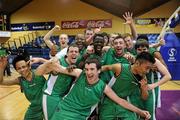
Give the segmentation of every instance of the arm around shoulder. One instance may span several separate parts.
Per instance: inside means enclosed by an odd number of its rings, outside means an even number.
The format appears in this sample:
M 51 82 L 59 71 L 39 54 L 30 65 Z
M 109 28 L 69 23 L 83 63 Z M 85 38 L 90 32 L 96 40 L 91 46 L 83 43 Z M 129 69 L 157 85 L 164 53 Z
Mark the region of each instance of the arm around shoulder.
M 145 111 L 142 110 L 136 107 L 130 103 L 123 99 L 117 96 L 113 90 L 107 85 L 106 86 L 104 92 L 109 98 L 121 106 L 127 109 L 137 113 L 138 114 L 143 117 L 148 118 L 150 116 L 149 112 Z

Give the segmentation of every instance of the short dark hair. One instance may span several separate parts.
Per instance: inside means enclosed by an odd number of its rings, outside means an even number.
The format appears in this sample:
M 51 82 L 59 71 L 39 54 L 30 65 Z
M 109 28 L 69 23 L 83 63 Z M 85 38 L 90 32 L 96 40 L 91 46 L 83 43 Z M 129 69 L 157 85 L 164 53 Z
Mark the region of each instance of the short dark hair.
M 94 63 L 96 64 L 96 67 L 98 70 L 101 69 L 101 65 L 99 61 L 97 59 L 93 58 L 90 58 L 90 57 L 86 59 L 85 64 L 89 64 Z
M 117 36 L 113 39 L 113 43 L 116 39 L 121 39 L 119 38 L 123 39 L 124 42 L 124 40 L 121 34 L 117 34 L 119 35 Z
M 138 54 L 135 61 L 141 61 L 139 62 L 143 61 L 141 62 L 145 61 L 149 61 L 149 62 L 154 64 L 155 62 L 155 58 L 148 52 L 140 52 L 142 53 Z
M 67 49 L 67 54 L 69 52 L 69 48 L 72 47 L 77 47 L 78 48 L 77 44 L 73 43 L 69 45 Z
M 101 34 L 95 34 L 93 38 L 93 42 L 97 40 L 103 40 L 104 42 L 104 36 Z
M 124 33 L 122 36 L 124 40 L 126 37 L 130 37 L 132 40 L 133 36 L 132 35 L 128 33 Z
M 80 39 L 85 39 L 84 35 L 82 34 L 78 34 L 75 36 L 75 40 Z
M 88 31 L 89 29 L 89 31 L 93 31 L 94 33 L 94 31 L 91 27 L 87 27 L 84 31 L 85 34 L 87 30 Z
M 143 39 L 138 40 L 135 44 L 135 48 L 137 51 L 137 48 L 142 47 L 150 48 L 149 47 L 149 42 Z
M 137 41 L 141 39 L 143 39 L 147 41 L 148 41 L 148 39 L 147 35 L 140 35 L 137 37 Z
M 14 68 L 16 69 L 16 63 L 20 61 L 25 61 L 25 62 L 29 61 L 26 57 L 26 56 L 21 55 L 17 55 L 13 60 L 13 62 L 12 63 Z

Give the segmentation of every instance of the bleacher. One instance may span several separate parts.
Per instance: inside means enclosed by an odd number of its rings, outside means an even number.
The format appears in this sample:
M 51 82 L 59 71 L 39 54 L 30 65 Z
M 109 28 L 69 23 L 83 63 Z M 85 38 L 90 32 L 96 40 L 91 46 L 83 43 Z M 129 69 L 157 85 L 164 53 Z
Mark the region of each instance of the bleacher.
M 22 50 L 22 49 L 26 50 L 29 54 L 30 56 L 35 57 L 39 57 L 47 59 L 50 59 L 49 54 L 50 50 L 46 45 L 43 39 L 44 36 L 39 36 L 37 37 L 33 40 L 29 42 L 26 43 L 27 42 L 22 42 L 20 43 L 24 43 L 24 44 L 18 47 L 19 48 L 14 47 L 16 48 L 13 47 L 15 46 L 9 47 L 11 51 L 11 54 L 10 56 L 11 62 L 13 58 L 17 55 L 18 51 Z M 55 44 L 59 45 L 59 36 L 51 36 L 50 39 L 51 41 L 57 43 Z M 73 42 L 74 40 L 74 36 L 70 36 L 69 39 L 69 44 Z M 36 63 L 38 64 L 33 64 L 32 67 L 32 69 L 34 69 L 38 67 L 41 63 Z M 16 40 L 15 43 L 13 44 L 16 44 Z

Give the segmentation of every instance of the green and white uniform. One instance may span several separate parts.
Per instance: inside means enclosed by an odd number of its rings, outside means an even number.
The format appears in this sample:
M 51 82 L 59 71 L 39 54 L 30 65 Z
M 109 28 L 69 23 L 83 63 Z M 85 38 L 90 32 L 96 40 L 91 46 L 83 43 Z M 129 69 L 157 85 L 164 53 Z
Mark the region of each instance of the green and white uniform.
M 44 89 L 43 100 L 43 109 L 44 115 L 46 120 L 51 119 L 52 116 L 55 111 L 56 108 L 58 104 L 62 98 L 63 97 L 67 94 L 71 86 L 73 81 L 73 77 L 63 74 L 61 74 L 55 75 L 57 76 L 51 74 L 48 80 L 45 85 Z M 65 67 L 67 67 L 70 65 L 66 62 L 65 57 L 62 57 L 60 60 L 60 64 Z
M 150 112 L 151 116 L 150 120 L 156 120 L 155 115 L 155 110 L 157 106 L 160 93 L 159 94 L 160 90 L 159 87 L 156 87 L 155 89 L 148 91 L 148 99 L 146 100 L 140 100 L 143 102 L 143 106 L 139 106 L 138 104 L 138 108 L 139 107 L 142 109 L 144 109 Z M 158 81 L 158 77 L 157 72 L 153 71 L 150 71 L 146 76 L 148 84 L 150 84 L 154 83 Z M 158 51 L 154 48 L 150 47 L 148 51 L 149 51 L 150 54 L 154 56 L 154 52 Z M 137 94 L 134 96 L 130 96 L 133 98 L 130 100 L 135 100 L 134 98 L 136 97 L 137 99 Z
M 116 80 L 113 86 L 112 87 L 113 91 L 120 97 L 124 99 L 129 101 L 129 97 L 128 96 L 132 95 L 134 91 L 138 91 L 139 89 L 138 81 L 131 71 L 130 65 L 128 64 L 122 64 L 121 70 L 122 68 L 122 70 L 119 76 L 116 77 Z M 128 110 L 119 105 L 107 97 L 105 97 L 100 107 L 99 113 L 100 115 L 100 120 L 112 120 L 116 119 L 127 120 L 137 120 L 137 117 L 135 113 Z
M 83 71 L 80 76 L 74 84 L 69 92 L 63 99 L 59 104 L 57 109 L 52 118 L 52 120 L 86 120 L 91 113 L 93 109 L 93 105 L 94 106 L 99 102 L 100 102 L 102 96 L 106 85 L 101 79 L 96 83 L 92 85 L 88 84 L 85 73 Z
M 109 65 L 118 63 L 129 64 L 129 62 L 125 57 L 121 56 L 116 56 L 115 50 L 112 48 L 110 48 L 104 55 L 101 61 L 102 65 Z M 105 83 L 109 83 L 109 82 L 114 75 L 112 71 L 103 71 L 105 72 L 101 72 L 100 77 Z
M 143 100 L 144 109 L 148 111 L 149 111 L 149 112 L 151 116 L 150 120 L 156 120 L 155 116 L 156 104 L 156 99 L 157 101 L 156 96 L 157 95 L 155 91 L 158 89 L 156 88 L 147 92 L 150 93 L 148 95 L 148 99 L 144 101 Z M 154 75 L 155 75 L 154 72 L 150 71 L 146 76 L 148 81 L 148 84 L 151 84 L 155 82 Z
M 115 50 L 112 48 L 110 48 L 105 54 L 103 57 L 102 61 L 103 65 L 109 65 L 117 63 L 122 63 L 129 64 L 129 62 L 125 57 L 121 56 L 116 56 Z
M 42 103 L 42 90 L 46 80 L 43 76 L 38 76 L 34 75 L 34 71 L 33 73 L 32 71 L 33 75 L 32 81 L 28 81 L 22 77 L 19 78 L 20 82 L 21 90 L 25 95 L 25 96 L 28 100 L 30 103 L 30 104 L 25 114 L 24 120 L 43 120 L 43 116 Z
M 160 89 L 161 88 L 157 87 L 155 89 L 148 91 L 149 95 L 147 100 L 143 101 L 144 107 L 146 110 L 150 112 L 151 116 L 150 120 L 156 120 L 155 113 L 156 108 L 158 103 L 160 100 L 159 101 L 160 93 Z M 155 71 L 151 71 L 146 75 L 148 82 L 148 84 L 150 84 L 154 83 L 158 81 L 158 73 Z M 156 52 L 158 51 L 154 48 L 149 48 L 149 53 L 154 56 L 154 52 Z
M 160 93 L 160 87 L 158 87 L 160 86 L 156 87 L 154 93 L 155 91 L 155 106 L 156 108 L 161 106 L 161 99 L 160 101 L 161 93 L 160 95 L 161 91 Z M 154 76 L 149 75 L 151 76 L 151 83 L 159 82 L 157 81 L 160 80 L 159 75 L 161 76 L 159 72 L 155 71 L 153 71 Z M 159 51 L 156 50 L 158 49 L 153 48 L 149 48 L 149 52 L 154 56 L 154 53 Z M 153 79 L 155 80 L 152 80 Z

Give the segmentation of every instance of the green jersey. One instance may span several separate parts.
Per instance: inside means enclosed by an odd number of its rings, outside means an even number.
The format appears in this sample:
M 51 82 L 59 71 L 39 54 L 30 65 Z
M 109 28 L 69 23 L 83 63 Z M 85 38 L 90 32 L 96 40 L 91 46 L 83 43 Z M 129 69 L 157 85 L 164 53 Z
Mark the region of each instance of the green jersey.
M 62 97 L 66 94 L 67 94 L 71 86 L 71 84 L 73 81 L 73 77 L 63 74 L 59 74 L 55 76 L 51 74 L 45 86 L 44 92 L 49 95 Z M 61 65 L 65 67 L 67 67 L 70 65 L 66 62 L 65 57 L 63 57 L 59 60 Z
M 116 56 L 115 50 L 112 48 L 110 48 L 105 54 L 103 57 L 103 60 L 102 58 L 103 65 L 108 65 L 118 63 L 122 63 L 129 64 L 129 62 L 125 57 L 121 56 Z
M 26 112 L 24 119 L 27 120 L 43 120 L 42 102 L 42 90 L 46 80 L 43 76 L 38 76 L 34 75 L 34 71 L 33 73 L 32 71 L 33 75 L 32 81 L 28 81 L 25 79 L 21 77 L 20 78 L 20 82 L 21 90 L 25 95 L 25 96 L 31 104 L 29 106 L 27 111 Z
M 100 80 L 96 83 L 92 85 L 88 84 L 85 73 L 83 71 L 80 76 L 72 87 L 68 94 L 67 94 L 59 104 L 58 107 L 57 112 L 53 115 L 52 120 L 58 120 L 56 119 L 65 120 L 84 120 L 89 116 L 93 109 L 93 105 L 94 106 L 100 101 L 104 91 L 106 85 L 103 81 L 99 79 Z
M 109 65 L 118 63 L 122 63 L 129 64 L 129 62 L 125 57 L 121 56 L 116 56 L 115 50 L 112 48 L 110 48 L 104 55 L 101 61 L 102 65 Z M 100 78 L 106 83 L 108 83 L 114 75 L 112 71 L 105 71 L 100 74 Z
M 128 96 L 129 96 L 135 93 L 133 92 L 139 90 L 139 88 L 138 81 L 131 71 L 131 65 L 127 64 L 121 64 L 121 70 L 122 68 L 120 75 L 116 77 L 116 81 L 115 82 L 112 86 L 113 91 L 120 97 L 124 99 L 128 100 Z M 104 100 L 101 105 L 100 110 L 100 118 L 103 120 L 107 119 L 109 120 L 113 120 L 115 118 L 121 118 L 123 120 L 122 118 L 127 118 L 127 120 L 136 120 L 136 115 L 132 112 L 126 109 L 115 103 L 110 98 L 106 97 L 105 96 Z
M 73 81 L 73 77 L 63 74 L 61 74 L 55 75 L 57 76 L 51 74 L 46 84 L 44 89 L 43 102 L 43 107 L 44 115 L 46 119 L 46 120 L 51 119 L 52 116 L 55 111 L 56 108 L 58 104 L 62 98 L 63 97 L 67 94 L 71 86 Z M 62 57 L 59 61 L 62 66 L 67 67 L 70 65 L 66 62 L 65 57 Z

